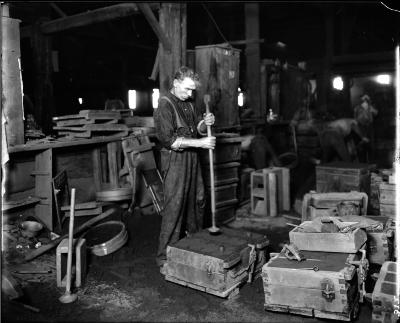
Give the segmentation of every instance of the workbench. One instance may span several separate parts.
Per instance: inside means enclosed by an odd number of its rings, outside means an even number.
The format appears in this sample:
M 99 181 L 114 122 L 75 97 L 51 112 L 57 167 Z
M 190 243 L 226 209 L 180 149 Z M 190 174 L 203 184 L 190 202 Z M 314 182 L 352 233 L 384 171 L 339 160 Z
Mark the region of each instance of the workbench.
M 34 160 L 34 165 L 28 169 L 33 167 L 33 171 L 28 175 L 34 175 L 34 197 L 39 198 L 39 202 L 35 206 L 35 216 L 46 225 L 52 232 L 56 222 L 53 217 L 53 200 L 52 179 L 61 169 L 57 169 L 54 165 L 58 156 L 64 154 L 65 161 L 62 166 L 68 166 L 69 162 L 73 162 L 74 171 L 77 171 L 75 163 L 78 161 L 78 167 L 86 167 L 85 172 L 92 176 L 94 187 L 84 187 L 83 189 L 99 191 L 106 187 L 111 189 L 119 186 L 119 171 L 121 168 L 122 160 L 121 136 L 102 136 L 88 139 L 66 139 L 60 138 L 48 141 L 28 142 L 25 144 L 8 147 L 8 151 L 10 158 L 8 168 L 15 173 L 9 174 L 10 180 L 9 186 L 11 189 L 18 190 L 12 185 L 20 187 L 25 186 L 29 187 L 30 178 L 26 176 L 28 171 L 22 167 L 18 168 L 15 164 L 26 161 L 30 158 Z M 86 159 L 78 160 L 86 153 Z M 13 184 L 13 180 L 17 182 Z

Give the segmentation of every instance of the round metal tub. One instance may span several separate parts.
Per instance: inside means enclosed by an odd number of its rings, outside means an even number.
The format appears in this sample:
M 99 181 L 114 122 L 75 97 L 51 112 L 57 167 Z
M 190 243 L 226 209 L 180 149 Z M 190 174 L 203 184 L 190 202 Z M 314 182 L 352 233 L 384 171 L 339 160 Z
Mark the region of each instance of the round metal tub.
M 104 256 L 113 253 L 119 249 L 127 242 L 128 236 L 124 223 L 117 221 L 109 221 L 97 225 L 89 229 L 84 235 L 88 247 L 91 251 L 91 253 L 97 256 Z

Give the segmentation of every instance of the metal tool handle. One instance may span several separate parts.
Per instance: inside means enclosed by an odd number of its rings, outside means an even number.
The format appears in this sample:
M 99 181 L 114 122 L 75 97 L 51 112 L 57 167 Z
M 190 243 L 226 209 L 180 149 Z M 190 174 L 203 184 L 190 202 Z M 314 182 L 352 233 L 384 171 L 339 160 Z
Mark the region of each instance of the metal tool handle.
M 209 149 L 209 154 L 210 174 L 211 194 L 211 202 L 212 222 L 212 228 L 216 227 L 215 210 L 216 209 L 215 202 L 215 192 L 214 171 L 213 150 L 214 149 Z M 210 114 L 209 103 L 209 95 L 205 95 L 204 98 L 205 105 L 206 109 L 206 114 Z M 210 137 L 212 136 L 211 126 L 207 125 L 207 136 Z
M 71 276 L 72 268 L 73 240 L 74 215 L 75 211 L 75 188 L 72 188 L 71 191 L 70 215 L 69 222 L 69 234 L 68 247 L 67 268 L 67 269 L 66 292 L 70 292 L 71 288 Z

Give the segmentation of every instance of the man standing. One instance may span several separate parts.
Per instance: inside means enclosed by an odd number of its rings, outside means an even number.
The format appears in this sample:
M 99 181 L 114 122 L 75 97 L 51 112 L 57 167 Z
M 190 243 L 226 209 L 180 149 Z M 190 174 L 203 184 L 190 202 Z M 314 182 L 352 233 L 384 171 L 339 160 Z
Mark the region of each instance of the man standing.
M 369 145 L 366 145 L 361 153 L 362 155 L 362 161 L 367 162 L 369 161 L 369 154 L 373 154 L 374 150 L 374 139 L 375 139 L 373 123 L 374 117 L 376 117 L 379 111 L 373 106 L 369 95 L 365 94 L 360 97 L 360 104 L 354 107 L 354 117 L 357 121 L 363 134 L 369 141 Z
M 207 149 L 215 149 L 215 137 L 203 137 L 199 138 L 198 134 L 206 135 L 206 127 L 214 124 L 215 119 L 212 113 L 201 115 L 194 107 L 192 103 L 192 95 L 199 83 L 197 74 L 190 68 L 184 66 L 179 68 L 174 77 L 172 87 L 168 93 L 159 99 L 159 106 L 154 113 L 154 119 L 157 137 L 162 146 L 161 153 L 161 171 L 164 182 L 164 207 L 161 213 L 162 219 L 157 258 L 157 264 L 162 268 L 166 260 L 166 251 L 167 245 L 174 243 L 184 236 L 185 232 L 192 233 L 202 230 L 205 202 L 203 181 L 198 153 L 198 148 Z

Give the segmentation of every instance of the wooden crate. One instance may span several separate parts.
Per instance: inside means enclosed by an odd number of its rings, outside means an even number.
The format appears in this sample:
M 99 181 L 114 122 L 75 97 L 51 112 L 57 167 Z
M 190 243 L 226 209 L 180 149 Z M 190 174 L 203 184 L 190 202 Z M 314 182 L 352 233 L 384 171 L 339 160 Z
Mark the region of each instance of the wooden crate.
M 210 105 L 211 112 L 215 114 L 215 126 L 219 128 L 236 126 L 240 126 L 239 109 L 232 109 L 237 106 L 237 101 L 239 82 L 239 74 L 240 50 L 231 47 L 220 45 L 207 45 L 205 46 L 195 46 L 195 69 L 199 76 L 201 85 L 196 91 L 196 106 L 205 112 L 205 105 L 203 99 L 205 93 L 209 94 L 211 98 Z
M 256 170 L 253 168 L 245 168 L 241 170 L 240 175 L 240 185 L 238 190 L 239 202 L 245 201 L 250 199 L 251 193 L 250 195 L 251 190 L 250 181 L 251 173 Z
M 395 310 L 399 311 L 398 310 L 399 300 L 396 290 L 397 274 L 397 266 L 396 262 L 387 261 L 383 264 L 379 273 L 379 276 L 374 288 L 372 295 L 372 323 L 396 323 L 399 317 L 395 314 Z M 395 298 L 397 298 L 397 302 L 395 302 Z
M 301 232 L 301 226 L 313 223 L 310 221 L 305 221 L 300 226 L 295 228 L 289 232 L 289 236 L 290 242 L 296 245 L 300 250 L 332 252 L 351 253 L 357 253 L 367 240 L 367 235 L 365 231 L 359 228 L 358 228 L 351 232 L 346 233 L 308 232 Z
M 265 301 L 264 306 L 265 310 L 340 320 L 349 321 L 356 316 L 359 306 L 359 290 L 356 267 L 349 264 L 351 261 L 360 259 L 359 254 L 334 253 L 305 251 L 301 251 L 307 259 L 302 261 L 288 260 L 282 252 L 278 255 L 270 259 L 268 263 L 263 266 L 262 271 L 263 284 L 265 295 Z M 318 265 L 319 271 L 309 270 L 303 268 L 311 268 Z
M 277 199 L 278 205 L 277 203 L 278 213 L 284 211 L 290 211 L 290 172 L 289 168 L 281 167 L 270 167 L 262 169 L 262 173 L 272 173 L 276 174 L 277 192 Z
M 379 184 L 379 197 L 380 215 L 382 216 L 386 216 L 390 217 L 394 219 L 396 215 L 396 210 L 395 203 L 396 197 L 395 184 L 391 184 L 384 182 L 383 182 Z
M 316 166 L 316 190 L 318 193 L 329 192 L 346 192 L 355 191 L 364 192 L 369 195 L 370 189 L 370 173 L 368 164 L 341 162 L 334 162 Z
M 240 286 L 258 275 L 266 260 L 266 248 L 269 243 L 268 239 L 264 236 L 260 234 L 247 232 L 242 230 L 238 230 L 223 228 L 221 235 L 211 235 L 206 229 L 180 240 L 176 243 L 167 247 L 167 258 L 165 279 L 172 282 L 209 293 L 221 297 L 227 297 L 237 293 Z
M 229 163 L 219 164 L 215 166 L 214 171 L 214 182 L 216 186 L 224 185 L 233 183 L 237 183 L 239 180 L 238 169 L 241 163 L 237 162 L 231 162 Z M 210 169 L 209 165 L 205 165 L 203 169 L 203 173 L 204 183 L 206 186 L 210 186 L 210 179 L 209 172 L 210 174 Z
M 339 215 L 340 211 L 339 209 L 341 203 L 348 203 L 353 204 L 353 208 L 359 211 L 355 215 L 367 215 L 368 199 L 368 195 L 363 192 L 350 192 L 346 193 L 342 192 L 318 193 L 311 191 L 304 195 L 302 205 L 302 221 L 312 220 L 317 217 L 326 216 Z
M 368 260 L 371 264 L 375 264 L 382 265 L 385 261 L 394 261 L 395 229 L 395 224 L 394 220 L 389 217 L 381 216 L 366 216 L 373 220 L 380 221 L 383 225 L 383 230 L 376 230 L 368 229 L 366 230 L 367 234 L 367 254 Z
M 223 206 L 225 207 L 216 208 L 216 214 L 215 212 L 216 217 L 216 221 L 217 225 L 225 224 L 230 222 L 234 221 L 236 217 L 235 213 L 236 209 L 236 205 L 237 203 L 236 202 L 231 205 Z
M 251 213 L 256 216 L 266 217 L 267 216 L 271 216 L 273 217 L 278 215 L 277 183 L 277 175 L 273 172 L 264 172 L 259 170 L 251 173 Z
M 234 162 L 240 162 L 241 158 L 241 138 L 237 136 L 238 137 L 217 137 L 216 142 L 216 146 L 213 152 L 213 158 L 214 164 L 218 164 Z M 207 149 L 200 149 L 200 159 L 202 163 L 203 167 L 209 165 L 209 153 Z

